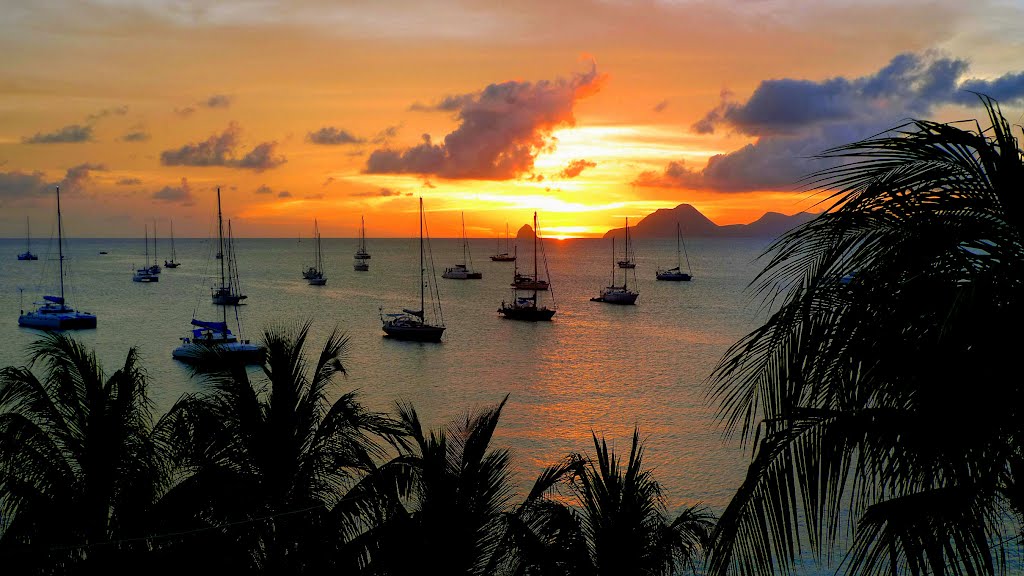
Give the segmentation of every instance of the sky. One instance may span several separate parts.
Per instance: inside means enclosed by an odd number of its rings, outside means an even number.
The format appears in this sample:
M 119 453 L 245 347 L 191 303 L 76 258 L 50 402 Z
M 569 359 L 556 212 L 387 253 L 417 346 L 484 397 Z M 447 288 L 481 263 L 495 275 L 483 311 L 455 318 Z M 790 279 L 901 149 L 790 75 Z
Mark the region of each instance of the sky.
M 478 1 L 180 0 L 43 0 L 5 5 L 0 40 L 0 237 L 22 237 L 29 218 L 34 235 L 47 236 L 54 226 L 54 188 L 59 185 L 68 236 L 139 237 L 155 223 L 164 235 L 172 221 L 177 237 L 208 237 L 214 228 L 217 188 L 236 237 L 309 237 L 315 218 L 324 237 L 355 237 L 363 215 L 368 238 L 416 236 L 417 202 L 422 196 L 432 237 L 458 237 L 463 217 L 469 237 L 494 237 L 529 222 L 536 210 L 546 237 L 596 236 L 659 209 L 689 203 L 718 224 L 748 223 L 770 210 L 787 214 L 819 209 L 799 178 L 825 165 L 812 157 L 824 149 L 879 133 L 914 117 L 949 122 L 981 117 L 974 90 L 998 98 L 1009 121 L 1020 124 L 1024 101 L 1024 2 L 923 0 L 811 1 L 782 0 L 652 1 L 590 0 L 491 2 Z

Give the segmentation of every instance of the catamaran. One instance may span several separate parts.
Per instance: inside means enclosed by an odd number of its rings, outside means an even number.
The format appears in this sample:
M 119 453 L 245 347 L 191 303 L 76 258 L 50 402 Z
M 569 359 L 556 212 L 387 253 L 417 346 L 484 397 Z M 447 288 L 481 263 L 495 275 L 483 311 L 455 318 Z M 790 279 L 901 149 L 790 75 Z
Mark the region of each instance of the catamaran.
M 497 312 L 508 319 L 532 321 L 546 321 L 551 320 L 556 311 L 554 303 L 550 309 L 546 306 L 537 307 L 537 291 L 550 288 L 548 282 L 538 279 L 538 265 L 537 250 L 538 240 L 537 215 L 534 211 L 533 226 L 534 230 L 533 253 L 533 276 L 521 275 L 515 271 L 513 286 L 513 297 L 511 302 L 507 303 L 503 300 Z M 527 290 L 533 293 L 528 296 L 519 296 L 519 290 Z M 520 288 L 521 285 L 532 286 L 528 288 Z M 539 288 L 540 282 L 543 282 L 543 288 Z M 531 285 L 525 280 L 532 280 Z M 545 260 L 545 269 L 547 268 Z
M 427 285 L 425 276 L 426 272 L 426 265 L 424 251 L 424 219 L 422 198 L 420 198 L 420 239 L 419 246 L 420 274 L 419 278 L 421 302 L 419 310 L 403 309 L 401 313 L 394 313 L 384 314 L 380 308 L 380 316 L 382 323 L 382 328 L 386 335 L 397 340 L 405 340 L 431 342 L 440 342 L 445 328 L 439 297 L 437 290 L 436 278 L 430 288 L 433 322 L 427 322 L 425 309 Z M 434 270 L 431 256 L 430 267 L 432 279 Z
M 82 311 L 77 311 L 66 303 L 65 296 L 65 277 L 59 185 L 56 189 L 58 230 L 59 278 L 60 296 L 43 295 L 43 302 L 37 302 L 38 308 L 27 313 L 22 310 L 18 320 L 19 326 L 47 330 L 63 330 L 96 328 L 97 322 L 96 315 Z

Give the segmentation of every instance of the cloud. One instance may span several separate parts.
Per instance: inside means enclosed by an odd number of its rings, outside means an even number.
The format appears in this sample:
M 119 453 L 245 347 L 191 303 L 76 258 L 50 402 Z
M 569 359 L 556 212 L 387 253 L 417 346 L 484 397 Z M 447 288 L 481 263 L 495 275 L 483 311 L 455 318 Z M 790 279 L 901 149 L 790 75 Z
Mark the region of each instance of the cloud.
M 160 190 L 152 194 L 153 199 L 161 202 L 174 203 L 178 203 L 186 205 L 190 205 L 194 204 L 194 197 L 192 194 L 192 190 L 188 183 L 186 178 L 181 178 L 181 185 L 177 187 L 171 186 L 166 186 Z
M 461 110 L 463 107 L 472 103 L 476 96 L 473 94 L 464 94 L 462 95 L 450 95 L 445 97 L 440 101 L 433 104 L 427 105 L 417 102 L 411 105 L 409 109 L 413 111 L 436 111 L 455 112 Z
M 382 130 L 372 139 L 372 143 L 377 144 L 387 144 L 392 138 L 396 137 L 402 125 L 388 126 Z
M 323 183 L 321 185 L 325 187 L 331 184 L 335 181 L 335 177 L 327 177 Z
M 596 163 L 583 159 L 578 159 L 570 162 L 559 174 L 560 177 L 565 178 L 574 178 L 580 174 L 584 170 L 588 168 L 592 168 L 596 166 Z
M 357 137 L 345 130 L 328 126 L 307 134 L 307 140 L 315 144 L 328 145 L 356 144 L 365 142 L 365 140 Z
M 286 191 L 281 191 L 276 195 L 280 198 L 287 198 L 292 197 L 292 194 L 288 191 L 284 190 Z
M 89 125 L 81 125 L 75 124 L 63 127 L 53 132 L 47 133 L 37 133 L 30 137 L 23 137 L 22 142 L 26 144 L 78 143 L 91 140 L 93 127 Z
M 370 191 L 356 192 L 349 195 L 353 197 L 390 197 L 403 195 L 402 192 L 387 188 L 381 188 L 375 191 Z
M 124 105 L 119 107 L 103 109 L 95 113 L 88 115 L 87 119 L 90 121 L 94 121 L 112 115 L 123 116 L 127 114 L 129 109 L 127 105 Z
M 551 134 L 556 128 L 574 125 L 573 107 L 576 101 L 599 91 L 606 79 L 592 62 L 589 72 L 577 74 L 570 80 L 540 81 L 535 83 L 512 81 L 490 85 L 476 93 L 445 98 L 440 105 L 458 105 L 456 109 L 459 126 L 439 143 L 434 143 L 429 134 L 423 134 L 420 144 L 405 149 L 379 148 L 370 154 L 364 172 L 372 174 L 392 174 L 403 173 L 435 176 L 451 179 L 509 180 L 532 171 L 537 154 L 555 147 Z
M 272 194 L 273 192 L 272 188 L 266 185 L 261 185 L 261 186 L 257 188 L 254 192 L 257 194 Z
M 652 109 L 655 112 L 659 113 L 664 111 L 669 105 L 669 100 L 662 100 L 655 105 Z
M 202 105 L 208 108 L 229 108 L 232 102 L 233 98 L 230 96 L 222 94 L 216 94 L 211 96 L 201 103 Z
M 180 108 L 174 108 L 174 113 L 180 116 L 186 117 L 192 115 L 196 111 L 195 107 L 191 106 L 187 106 Z
M 836 77 L 820 81 L 787 78 L 762 81 L 746 102 L 737 101 L 731 93 L 724 91 L 718 104 L 691 126 L 696 133 L 708 134 L 724 128 L 755 138 L 753 142 L 729 153 L 713 156 L 702 170 L 691 168 L 680 162 L 671 162 L 662 172 L 643 172 L 634 183 L 641 186 L 674 187 L 735 192 L 796 189 L 801 177 L 834 164 L 839 160 L 823 161 L 812 157 L 826 149 L 872 136 L 914 118 L 926 117 L 940 106 L 953 104 L 976 105 L 979 101 L 969 90 L 986 93 L 1005 102 L 1024 102 L 1024 73 L 1010 73 L 991 80 L 965 79 L 969 65 L 967 61 L 943 56 L 935 52 L 899 54 L 874 74 L 855 78 Z
M 138 178 L 131 177 L 127 178 L 124 178 L 117 180 L 116 184 L 122 186 L 127 186 L 140 185 L 142 184 L 142 180 Z
M 72 167 L 67 170 L 64 178 L 60 183 L 62 190 L 72 193 L 80 192 L 84 190 L 85 185 L 91 182 L 91 172 L 96 171 L 105 171 L 106 167 L 102 164 L 88 163 L 84 163 Z
M 265 142 L 258 145 L 238 159 L 236 153 L 239 146 L 239 135 L 241 131 L 237 124 L 231 122 L 222 134 L 214 134 L 204 141 L 185 145 L 178 149 L 166 150 L 161 153 L 161 164 L 168 166 L 221 166 L 251 169 L 259 172 L 276 167 L 286 162 L 285 157 L 275 155 L 276 142 Z
M 139 129 L 128 132 L 121 136 L 121 141 L 132 142 L 139 142 L 148 141 L 150 138 L 150 134 L 144 130 Z
M 30 173 L 18 171 L 11 172 L 0 172 L 0 199 L 7 200 L 18 200 L 44 196 L 53 193 L 57 183 L 47 181 L 44 173 L 38 171 Z

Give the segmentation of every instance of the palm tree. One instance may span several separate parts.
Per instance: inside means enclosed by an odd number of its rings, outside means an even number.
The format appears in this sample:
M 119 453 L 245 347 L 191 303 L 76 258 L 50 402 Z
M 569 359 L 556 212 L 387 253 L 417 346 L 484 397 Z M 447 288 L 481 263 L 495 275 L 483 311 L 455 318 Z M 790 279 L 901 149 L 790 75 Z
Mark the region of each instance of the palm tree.
M 1024 158 L 996 102 L 980 96 L 992 126 L 988 129 L 915 120 L 876 137 L 825 151 L 822 158 L 846 161 L 808 177 L 811 187 L 826 191 L 827 208 L 820 216 L 774 242 L 766 268 L 754 282 L 772 312 L 766 323 L 733 346 L 711 376 L 712 397 L 720 402 L 724 427 L 754 446 L 749 472 L 716 526 L 710 573 L 768 574 L 791 569 L 804 551 L 829 564 L 833 548 L 845 549 L 840 568 L 856 574 L 935 573 L 991 574 L 1000 568 L 1010 543 L 1020 532 L 1024 498 L 1015 477 L 1024 465 L 1024 421 L 1021 379 L 1013 376 L 1020 338 L 1012 336 L 1024 320 Z
M 509 512 L 512 493 L 510 481 L 509 452 L 504 449 L 490 449 L 490 443 L 507 396 L 497 406 L 467 417 L 438 431 L 425 432 L 414 408 L 402 402 L 398 406 L 400 427 L 407 441 L 400 455 L 377 470 L 374 477 L 377 494 L 390 497 L 377 518 L 366 571 L 370 574 L 393 575 L 440 573 L 451 575 L 480 575 L 493 573 L 504 534 L 504 515 Z
M 357 520 L 341 518 L 331 512 L 354 509 L 344 496 L 386 454 L 379 441 L 394 431 L 387 417 L 366 411 L 351 391 L 330 404 L 326 398 L 337 375 L 346 373 L 343 363 L 349 340 L 336 329 L 328 338 L 314 365 L 304 358 L 310 322 L 295 329 L 272 328 L 264 332 L 262 340 L 268 353 L 261 371 L 267 383 L 254 386 L 245 368 L 212 350 L 196 369 L 212 391 L 180 400 L 172 414 L 181 446 L 192 447 L 176 455 L 178 464 L 192 470 L 192 475 L 170 492 L 166 501 L 190 510 L 192 529 L 221 527 L 216 545 L 222 558 L 233 554 L 234 572 L 244 568 L 271 573 L 298 573 L 324 569 L 344 543 L 338 540 L 362 524 Z
M 166 475 L 154 437 L 150 402 L 147 397 L 147 381 L 135 348 L 130 349 L 122 367 L 107 378 L 94 353 L 67 335 L 50 333 L 31 344 L 29 367 L 7 367 L 0 371 L 0 553 L 6 571 L 19 574 L 89 572 L 123 569 L 133 555 L 146 548 L 138 537 L 148 533 L 147 518 L 163 488 Z M 39 363 L 44 368 L 41 380 L 30 368 Z
M 517 528 L 512 539 L 521 548 L 517 574 L 556 574 L 650 576 L 678 574 L 685 570 L 696 571 L 703 551 L 708 544 L 714 517 L 701 505 L 688 506 L 672 521 L 668 517 L 660 485 L 654 480 L 652 471 L 643 467 L 643 447 L 638 430 L 634 430 L 629 458 L 623 463 L 609 447 L 605 439 L 593 435 L 595 456 L 575 454 L 569 456 L 564 463 L 549 468 L 541 475 L 527 499 L 517 512 Z M 544 497 L 560 484 L 568 488 L 568 497 Z

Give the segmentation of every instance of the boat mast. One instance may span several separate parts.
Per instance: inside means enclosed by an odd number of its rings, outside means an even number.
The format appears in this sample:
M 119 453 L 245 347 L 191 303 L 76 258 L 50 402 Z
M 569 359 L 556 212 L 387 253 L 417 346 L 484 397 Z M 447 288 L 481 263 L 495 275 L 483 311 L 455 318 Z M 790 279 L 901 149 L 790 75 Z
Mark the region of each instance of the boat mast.
M 223 225 L 221 207 L 220 190 L 217 186 L 218 227 L 218 237 L 219 241 L 218 252 L 221 256 L 220 261 L 220 269 L 221 283 L 220 288 L 223 289 L 225 285 L 224 253 L 223 230 Z
M 64 300 L 64 274 L 62 244 L 62 222 L 60 205 L 59 186 L 56 187 L 57 202 L 58 232 L 59 269 L 61 300 L 61 306 L 63 310 L 65 305 Z
M 537 257 L 537 214 L 535 210 L 533 217 L 533 231 L 534 235 L 533 242 L 534 284 L 539 280 L 538 274 Z M 536 297 L 536 292 L 534 294 Z
M 463 245 L 463 263 L 467 265 L 469 264 L 467 256 L 467 241 L 465 229 L 464 212 L 461 212 L 462 227 Z
M 149 268 L 148 253 L 148 225 L 144 225 L 145 232 L 144 235 L 145 241 L 144 239 L 145 253 L 145 259 L 143 268 Z
M 420 310 L 421 316 L 421 321 L 425 322 L 425 289 L 424 276 L 425 272 L 424 267 L 423 236 L 423 209 L 422 196 L 419 200 L 420 232 L 420 268 L 421 276 L 420 280 L 421 296 L 421 306 Z
M 30 221 L 28 216 L 26 216 L 26 230 L 27 228 L 26 237 L 26 253 L 30 253 Z
M 174 262 L 176 256 L 174 244 L 173 225 L 173 220 L 171 220 L 170 223 L 171 245 L 171 262 Z
M 616 266 L 615 241 L 614 235 L 612 237 L 612 248 L 611 271 L 611 279 L 610 286 L 614 286 L 614 278 Z
M 154 220 L 154 265 L 158 265 L 157 246 L 157 223 L 155 218 Z

